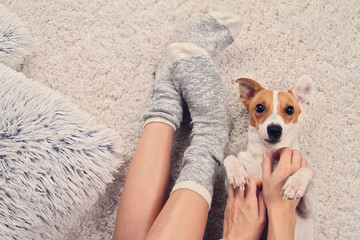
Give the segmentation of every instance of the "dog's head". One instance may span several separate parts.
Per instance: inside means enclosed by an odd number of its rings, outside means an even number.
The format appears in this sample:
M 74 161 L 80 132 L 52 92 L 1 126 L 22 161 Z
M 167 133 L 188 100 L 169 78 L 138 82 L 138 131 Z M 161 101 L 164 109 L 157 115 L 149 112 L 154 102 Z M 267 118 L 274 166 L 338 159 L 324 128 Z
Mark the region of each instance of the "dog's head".
M 235 81 L 239 84 L 240 96 L 240 100 L 244 105 L 248 111 L 250 116 L 250 125 L 255 127 L 260 138 L 265 144 L 275 145 L 282 143 L 281 145 L 287 145 L 283 143 L 288 139 L 290 134 L 297 134 L 293 130 L 297 128 L 300 113 L 308 103 L 311 95 L 312 83 L 311 79 L 307 76 L 302 76 L 294 87 L 286 92 L 275 91 L 264 89 L 259 83 L 254 80 L 245 78 L 241 78 Z

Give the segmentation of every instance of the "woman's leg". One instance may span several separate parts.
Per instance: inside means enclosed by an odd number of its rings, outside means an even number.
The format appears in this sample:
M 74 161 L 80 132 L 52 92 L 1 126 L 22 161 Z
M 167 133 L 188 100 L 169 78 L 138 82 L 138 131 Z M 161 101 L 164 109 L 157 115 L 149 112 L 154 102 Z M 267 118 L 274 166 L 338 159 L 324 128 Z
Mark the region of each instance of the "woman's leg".
M 130 166 L 122 193 L 118 210 L 114 235 L 114 239 L 129 239 L 133 240 L 140 239 L 144 239 L 153 223 L 161 210 L 167 198 L 171 153 L 174 129 L 170 126 L 163 123 L 154 122 L 146 125 L 143 132 Z
M 149 232 L 146 239 L 202 239 L 212 199 L 215 171 L 223 159 L 223 153 L 230 129 L 226 111 L 225 92 L 222 83 L 212 59 L 215 55 L 232 43 L 241 27 L 241 21 L 236 15 L 225 13 L 215 12 L 205 16 L 201 20 L 189 27 L 179 41 L 168 46 L 167 51 L 168 63 L 170 67 L 170 75 L 176 89 L 180 92 L 188 106 L 192 121 L 191 143 L 184 153 L 183 160 L 184 165 L 169 198 Z
M 146 239 L 169 240 L 167 239 L 177 240 L 175 239 L 197 240 L 202 239 L 204 233 L 208 215 L 209 206 L 207 201 L 197 193 L 187 189 L 180 189 L 171 194 L 169 198 L 152 227 Z

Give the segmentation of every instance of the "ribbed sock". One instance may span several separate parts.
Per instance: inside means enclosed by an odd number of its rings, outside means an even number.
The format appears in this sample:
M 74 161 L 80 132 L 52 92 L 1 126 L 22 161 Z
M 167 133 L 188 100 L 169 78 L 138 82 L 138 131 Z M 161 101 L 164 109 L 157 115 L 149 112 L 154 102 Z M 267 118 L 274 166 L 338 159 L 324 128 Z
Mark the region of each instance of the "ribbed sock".
M 227 115 L 224 88 L 214 63 L 211 57 L 218 53 L 233 42 L 236 35 L 241 27 L 241 23 L 238 17 L 231 14 L 219 13 L 217 12 L 203 17 L 200 21 L 189 27 L 187 31 L 181 39 L 176 43 L 171 44 L 168 48 L 167 53 L 171 67 L 171 78 L 175 87 L 181 94 L 188 106 L 192 121 L 192 129 L 190 146 L 186 150 L 184 154 L 183 164 L 183 168 L 172 191 L 185 188 L 196 192 L 202 196 L 208 203 L 210 208 L 212 199 L 215 174 L 216 168 L 221 165 L 224 157 L 224 151 L 228 138 L 230 128 L 230 124 Z M 224 22 L 231 23 L 231 28 L 223 24 Z M 235 29 L 235 32 L 230 30 Z

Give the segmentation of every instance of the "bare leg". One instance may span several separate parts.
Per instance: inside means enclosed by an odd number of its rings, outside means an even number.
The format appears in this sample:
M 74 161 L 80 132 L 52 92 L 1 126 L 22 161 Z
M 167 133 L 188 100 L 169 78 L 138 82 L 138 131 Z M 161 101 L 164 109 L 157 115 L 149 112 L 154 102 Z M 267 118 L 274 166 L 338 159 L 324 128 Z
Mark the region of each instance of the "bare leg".
M 114 235 L 114 239 L 132 239 L 130 240 L 144 239 L 153 223 L 161 210 L 166 200 L 167 194 L 169 177 L 171 152 L 174 131 L 172 127 L 163 123 L 156 122 L 147 124 L 144 129 L 130 166 L 126 179 L 118 209 Z
M 198 194 L 188 189 L 180 189 L 171 194 L 166 204 L 153 225 L 146 239 L 173 239 L 185 239 L 189 240 L 196 239 L 203 239 L 203 235 L 204 233 L 208 215 L 209 206 L 206 200 Z
M 126 179 L 119 205 L 114 235 L 114 239 L 134 240 L 139 239 L 144 239 L 151 227 L 148 239 L 202 239 L 205 228 L 208 215 L 208 202 L 198 194 L 190 190 L 184 189 L 177 190 L 172 194 L 164 206 L 166 200 L 169 176 L 171 152 L 173 136 L 173 128 L 163 123 L 149 123 L 145 127 L 139 143 L 131 163 Z

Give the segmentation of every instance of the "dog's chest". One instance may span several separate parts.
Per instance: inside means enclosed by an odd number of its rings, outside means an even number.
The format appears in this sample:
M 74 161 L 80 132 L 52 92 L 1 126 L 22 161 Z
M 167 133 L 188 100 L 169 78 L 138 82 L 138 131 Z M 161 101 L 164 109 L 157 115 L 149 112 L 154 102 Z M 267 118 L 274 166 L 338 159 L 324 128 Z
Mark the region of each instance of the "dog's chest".
M 245 167 L 249 178 L 257 178 L 262 179 L 262 169 L 263 155 L 261 154 L 254 154 L 247 152 L 240 152 L 238 156 L 238 159 Z M 273 164 L 272 169 L 274 170 L 279 162 L 276 160 L 272 160 Z
M 254 154 L 247 152 L 240 152 L 238 156 L 238 161 L 239 159 L 240 163 L 244 165 L 245 167 L 249 178 L 257 178 L 262 179 L 262 163 L 263 159 L 261 154 Z

